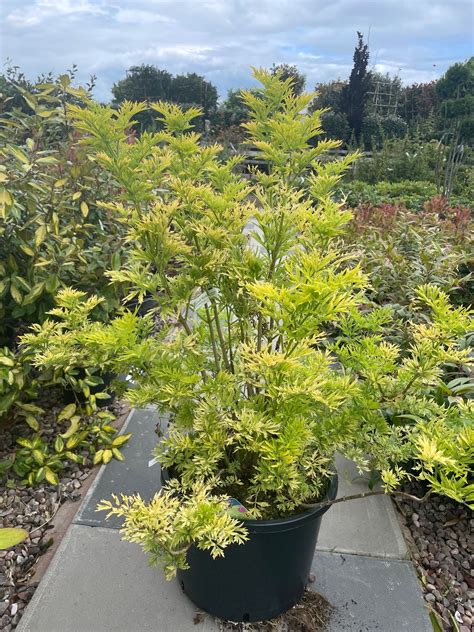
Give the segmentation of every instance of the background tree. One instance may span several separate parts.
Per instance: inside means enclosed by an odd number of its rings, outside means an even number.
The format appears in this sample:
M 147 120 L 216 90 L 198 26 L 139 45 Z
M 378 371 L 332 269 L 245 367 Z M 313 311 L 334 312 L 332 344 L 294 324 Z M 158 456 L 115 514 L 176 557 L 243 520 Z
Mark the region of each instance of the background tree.
M 136 102 L 144 102 L 169 101 L 171 97 L 171 89 L 173 78 L 168 71 L 160 69 L 155 66 L 143 64 L 139 66 L 133 66 L 128 69 L 125 77 L 113 85 L 112 89 L 113 99 L 112 104 L 116 106 L 120 105 L 125 100 Z M 150 110 L 146 110 L 137 114 L 134 118 L 141 129 L 156 129 L 156 124 L 155 117 Z
M 368 45 L 364 43 L 362 32 L 357 32 L 358 39 L 358 43 L 355 49 L 353 58 L 354 64 L 350 75 L 349 82 L 342 90 L 341 101 L 342 110 L 346 114 L 349 125 L 357 140 L 359 140 L 369 92 L 371 85 L 371 76 L 367 69 L 369 57 Z
M 345 86 L 347 86 L 347 81 L 343 81 L 339 79 L 325 83 L 319 83 L 315 85 L 316 96 L 313 100 L 309 111 L 314 111 L 315 109 L 328 108 L 335 114 L 343 114 L 342 109 L 342 92 Z
M 171 86 L 170 96 L 169 100 L 178 104 L 185 108 L 196 106 L 203 108 L 204 118 L 210 118 L 215 115 L 218 95 L 217 90 L 213 84 L 205 80 L 205 78 L 195 73 L 189 73 L 185 75 L 178 75 L 172 79 Z
M 247 105 L 243 102 L 240 89 L 234 90 L 230 89 L 227 94 L 227 97 L 220 105 L 218 109 L 218 116 L 219 126 L 228 127 L 236 125 L 240 125 L 250 119 L 250 111 Z
M 304 75 L 300 73 L 295 65 L 283 64 L 279 64 L 277 65 L 273 64 L 270 70 L 272 75 L 274 76 L 279 72 L 281 79 L 285 80 L 289 78 L 293 80 L 292 88 L 295 95 L 300 95 L 304 89 L 306 83 L 306 79 Z
M 439 98 L 436 89 L 436 81 L 426 83 L 415 83 L 411 85 L 402 87 L 400 94 L 398 113 L 407 123 L 410 126 L 421 123 L 433 114 L 437 107 L 439 102 Z
M 327 138 L 339 139 L 345 143 L 349 142 L 351 131 L 346 115 L 342 110 L 342 90 L 347 85 L 347 81 L 343 81 L 339 79 L 325 83 L 320 83 L 315 86 L 316 95 L 308 109 L 311 113 L 318 109 L 328 108 L 330 111 L 321 115 L 321 120 L 324 132 L 324 136 Z
M 458 134 L 461 141 L 471 145 L 474 141 L 474 56 L 467 61 L 463 63 L 457 63 L 450 67 L 443 76 L 437 81 L 435 89 L 440 101 L 438 109 L 440 134 L 449 130 Z
M 113 105 L 118 105 L 126 100 L 137 102 L 152 102 L 163 101 L 176 103 L 185 108 L 196 106 L 203 108 L 205 118 L 211 118 L 215 113 L 217 102 L 217 90 L 212 84 L 196 73 L 190 73 L 173 77 L 168 71 L 160 69 L 152 65 L 132 66 L 127 72 L 126 77 L 113 85 L 112 92 L 114 96 Z M 142 129 L 153 129 L 157 127 L 156 117 L 151 110 L 140 112 L 134 118 L 139 124 Z
M 112 90 L 114 98 L 112 103 L 117 105 L 126 100 L 139 102 L 148 101 L 154 102 L 161 100 L 168 101 L 171 97 L 171 89 L 173 78 L 169 72 L 158 68 L 152 65 L 142 65 L 138 66 L 134 66 L 128 69 L 125 77 L 113 85 Z

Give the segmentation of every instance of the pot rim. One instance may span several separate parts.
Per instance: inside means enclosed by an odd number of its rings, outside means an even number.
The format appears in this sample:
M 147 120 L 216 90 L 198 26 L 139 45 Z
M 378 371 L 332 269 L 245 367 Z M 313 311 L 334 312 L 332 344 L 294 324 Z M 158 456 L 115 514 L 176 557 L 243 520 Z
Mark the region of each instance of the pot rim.
M 283 531 L 296 528 L 305 523 L 322 516 L 329 509 L 331 505 L 326 506 L 310 508 L 306 511 L 282 518 L 268 519 L 264 520 L 258 519 L 241 519 L 242 525 L 248 528 L 249 532 L 256 532 L 262 530 L 269 532 L 274 530 L 277 531 Z M 336 498 L 338 489 L 338 476 L 336 471 L 331 478 L 328 490 L 321 502 L 328 500 L 333 500 Z M 161 474 L 162 482 L 167 482 L 170 478 L 168 468 L 161 468 Z

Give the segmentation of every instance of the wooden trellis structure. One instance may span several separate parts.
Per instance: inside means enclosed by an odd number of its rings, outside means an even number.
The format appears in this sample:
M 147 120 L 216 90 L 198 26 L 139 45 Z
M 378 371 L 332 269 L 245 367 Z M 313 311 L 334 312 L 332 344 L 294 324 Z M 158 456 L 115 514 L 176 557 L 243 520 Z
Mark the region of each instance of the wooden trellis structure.
M 368 94 L 372 96 L 373 107 L 376 113 L 382 116 L 396 115 L 398 106 L 399 93 L 398 89 L 394 88 L 393 83 L 389 81 L 376 81 L 374 85 L 374 90 Z

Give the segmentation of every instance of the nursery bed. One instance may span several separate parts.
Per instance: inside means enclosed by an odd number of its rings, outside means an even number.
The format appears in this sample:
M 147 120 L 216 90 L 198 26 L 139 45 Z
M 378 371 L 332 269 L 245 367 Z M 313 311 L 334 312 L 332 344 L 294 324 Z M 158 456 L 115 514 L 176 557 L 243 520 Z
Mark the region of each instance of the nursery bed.
M 9 632 L 15 629 L 22 615 L 63 536 L 74 517 L 82 499 L 100 469 L 100 465 L 92 466 L 91 459 L 87 458 L 82 466 L 68 461 L 67 467 L 59 473 L 60 481 L 56 487 L 45 482 L 34 487 L 23 485 L 16 479 L 6 485 L 6 478 L 0 482 L 0 527 L 24 527 L 31 535 L 29 539 L 10 550 L 0 551 L 0 629 L 4 632 Z M 51 446 L 57 434 L 55 414 L 65 403 L 56 401 L 40 402 L 46 412 L 41 419 L 41 430 L 43 438 L 48 437 Z M 2 429 L 2 436 L 5 440 L 0 449 L 0 461 L 5 459 L 14 452 L 18 436 L 27 437 L 34 432 L 25 425 L 14 425 L 10 431 Z M 121 427 L 126 417 L 128 409 L 124 404 L 115 401 L 110 408 L 117 416 L 114 426 Z

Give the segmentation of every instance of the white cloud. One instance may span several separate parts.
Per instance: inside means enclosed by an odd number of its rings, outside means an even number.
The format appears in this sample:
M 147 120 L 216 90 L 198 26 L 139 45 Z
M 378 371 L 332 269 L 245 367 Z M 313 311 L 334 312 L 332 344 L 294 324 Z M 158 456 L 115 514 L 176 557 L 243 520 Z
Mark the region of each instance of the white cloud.
M 371 64 L 382 71 L 400 72 L 403 82 L 431 80 L 442 74 L 449 65 L 472 54 L 471 31 L 473 8 L 469 0 L 349 0 L 186 0 L 0 0 L 5 18 L 1 33 L 3 58 L 9 57 L 31 77 L 51 69 L 59 73 L 74 63 L 78 64 L 83 80 L 93 71 L 98 75 L 97 96 L 102 99 L 109 98 L 111 85 L 123 76 L 129 66 L 144 63 L 155 64 L 173 73 L 198 72 L 213 82 L 224 95 L 228 88 L 252 85 L 249 66 L 269 66 L 273 63 L 294 63 L 306 74 L 308 87 L 312 88 L 317 82 L 347 77 L 350 71 L 357 30 L 363 31 L 370 44 Z
M 25 10 L 18 9 L 7 14 L 6 20 L 15 26 L 20 27 L 30 27 L 38 25 L 47 20 L 54 19 L 61 15 L 87 14 L 92 15 L 100 15 L 104 13 L 104 9 L 100 5 L 89 0 L 36 0 Z
M 115 20 L 120 23 L 137 24 L 151 23 L 155 22 L 168 23 L 175 21 L 171 18 L 161 14 L 147 10 L 133 9 L 128 8 L 124 9 L 119 8 L 119 9 L 115 16 Z

